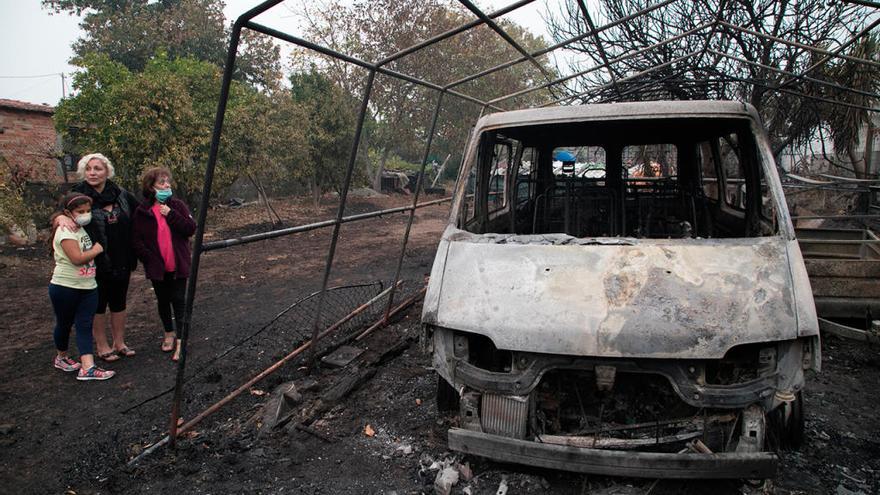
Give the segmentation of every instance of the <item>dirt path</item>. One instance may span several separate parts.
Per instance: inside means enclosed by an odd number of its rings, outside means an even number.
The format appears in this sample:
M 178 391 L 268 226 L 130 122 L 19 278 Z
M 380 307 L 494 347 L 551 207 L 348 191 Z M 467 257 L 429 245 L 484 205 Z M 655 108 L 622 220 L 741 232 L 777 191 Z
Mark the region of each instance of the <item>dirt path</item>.
M 105 383 L 81 383 L 50 368 L 52 317 L 45 289 L 52 263 L 44 246 L 33 250 L 5 250 L 0 253 L 0 315 L 7 324 L 0 327 L 5 344 L 0 363 L 0 485 L 4 493 L 152 493 L 430 493 L 436 472 L 430 464 L 454 458 L 469 465 L 477 478 L 455 488 L 471 487 L 471 493 L 494 493 L 504 477 L 512 493 L 707 493 L 760 493 L 762 488 L 738 482 L 710 483 L 612 479 L 525 468 L 454 455 L 446 450 L 445 432 L 454 418 L 438 416 L 433 400 L 435 378 L 416 342 L 420 307 L 411 308 L 404 319 L 370 338 L 363 347 L 374 352 L 402 342 L 408 342 L 347 398 L 321 415 L 314 427 L 330 436 L 332 444 L 290 426 L 259 435 L 256 415 L 271 390 L 284 380 L 309 381 L 297 365 L 288 366 L 206 421 L 174 451 L 163 450 L 131 469 L 124 463 L 161 436 L 167 422 L 170 398 L 167 394 L 127 412 L 121 412 L 166 390 L 173 382 L 173 366 L 159 349 L 160 331 L 152 294 L 140 271 L 134 275 L 130 300 L 129 343 L 139 354 L 111 365 L 120 375 Z M 809 383 L 806 397 L 808 441 L 802 452 L 784 454 L 780 474 L 769 486 L 768 493 L 835 493 L 839 488 L 862 493 L 880 493 L 880 435 L 876 426 L 879 414 L 873 392 L 880 387 L 880 358 L 877 350 L 830 338 L 824 344 L 822 376 Z M 284 308 L 319 288 L 330 234 L 326 229 L 209 253 L 203 259 L 192 332 L 189 371 L 197 370 L 242 338 L 261 328 Z M 396 214 L 343 227 L 331 285 L 358 284 L 392 277 L 406 216 Z M 187 386 L 184 416 L 191 416 L 235 387 L 293 347 L 295 338 L 278 324 L 200 372 Z M 438 238 L 445 224 L 446 206 L 419 210 L 402 277 L 416 285 L 429 270 Z M 260 211 L 246 208 L 212 213 L 213 239 L 260 231 Z M 332 205 L 317 213 L 298 202 L 277 205 L 288 226 L 333 217 Z M 404 204 L 408 198 L 382 198 L 354 201 L 351 213 Z M 316 386 L 303 396 L 322 394 L 341 372 L 326 368 L 313 379 Z M 375 434 L 364 434 L 367 424 Z

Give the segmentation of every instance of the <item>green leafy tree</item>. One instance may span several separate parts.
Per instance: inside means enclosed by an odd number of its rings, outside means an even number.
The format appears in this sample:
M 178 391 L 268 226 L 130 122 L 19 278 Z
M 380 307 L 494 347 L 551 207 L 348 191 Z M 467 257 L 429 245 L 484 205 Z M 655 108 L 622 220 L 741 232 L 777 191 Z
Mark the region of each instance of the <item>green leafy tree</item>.
M 290 76 L 292 101 L 300 107 L 302 113 L 298 116 L 298 123 L 305 131 L 307 151 L 291 162 L 288 169 L 293 175 L 301 177 L 308 182 L 316 208 L 323 193 L 332 190 L 341 191 L 349 159 L 355 126 L 358 102 L 345 91 L 328 78 L 315 70 L 295 73 Z M 356 161 L 355 180 L 363 179 L 364 159 Z
M 9 232 L 16 226 L 23 228 L 27 226 L 30 221 L 32 216 L 31 212 L 23 198 L 23 189 L 22 185 L 16 178 L 16 172 L 2 155 L 0 155 L 0 232 Z
M 309 155 L 308 140 L 306 136 L 307 128 L 301 124 L 308 121 L 305 108 L 293 101 L 290 91 L 279 90 L 269 94 L 261 93 L 249 88 L 239 86 L 237 91 L 242 94 L 235 96 L 236 105 L 229 109 L 226 116 L 220 158 L 228 171 L 238 177 L 245 177 L 253 184 L 266 208 L 270 221 L 277 224 L 281 220 L 270 203 L 264 182 L 276 183 L 300 179 L 302 168 L 295 166 L 300 158 Z
M 119 182 L 133 190 L 139 190 L 138 177 L 149 166 L 164 166 L 172 170 L 180 190 L 191 198 L 194 192 L 201 189 L 213 115 L 210 106 L 216 101 L 220 77 L 219 69 L 212 64 L 191 59 L 170 60 L 165 57 L 154 57 L 141 73 L 133 73 L 105 55 L 90 55 L 77 62 L 85 69 L 74 76 L 75 96 L 64 100 L 58 106 L 55 117 L 56 126 L 69 146 L 82 153 L 100 151 L 114 162 Z M 217 178 L 221 188 L 233 179 L 233 175 L 222 168 Z
M 54 12 L 82 16 L 81 27 L 86 35 L 73 44 L 75 56 L 83 57 L 91 53 L 101 53 L 135 72 L 143 71 L 156 53 L 164 53 L 170 58 L 192 58 L 222 67 L 224 63 L 230 34 L 229 28 L 224 26 L 223 3 L 217 0 L 42 0 L 42 6 Z M 236 74 L 237 79 L 265 88 L 276 85 L 280 77 L 280 50 L 269 37 L 255 32 L 245 32 L 239 50 Z

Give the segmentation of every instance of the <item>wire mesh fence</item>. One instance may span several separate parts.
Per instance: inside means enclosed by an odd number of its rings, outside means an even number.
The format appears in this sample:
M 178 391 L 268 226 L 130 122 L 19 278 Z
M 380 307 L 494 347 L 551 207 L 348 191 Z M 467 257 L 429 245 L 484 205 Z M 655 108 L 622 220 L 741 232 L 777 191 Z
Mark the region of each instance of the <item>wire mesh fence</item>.
M 311 339 L 317 313 L 320 290 L 297 299 L 272 318 L 219 353 L 196 361 L 183 382 L 198 392 L 187 399 L 189 408 L 203 407 L 216 398 L 248 380 L 285 355 L 300 347 Z M 327 329 L 345 318 L 358 308 L 368 303 L 367 307 L 340 325 L 332 332 L 318 340 L 315 352 L 320 357 L 341 345 L 352 340 L 365 329 L 383 317 L 389 301 L 389 282 L 375 281 L 374 282 L 328 287 L 318 323 L 319 332 Z M 395 296 L 395 304 L 408 298 L 423 287 L 419 280 L 407 280 L 400 285 Z M 122 413 L 133 411 L 170 393 L 174 388 L 169 388 L 125 409 Z M 297 363 L 304 363 L 310 353 L 304 353 L 285 365 L 287 371 L 279 374 L 289 376 L 297 367 Z

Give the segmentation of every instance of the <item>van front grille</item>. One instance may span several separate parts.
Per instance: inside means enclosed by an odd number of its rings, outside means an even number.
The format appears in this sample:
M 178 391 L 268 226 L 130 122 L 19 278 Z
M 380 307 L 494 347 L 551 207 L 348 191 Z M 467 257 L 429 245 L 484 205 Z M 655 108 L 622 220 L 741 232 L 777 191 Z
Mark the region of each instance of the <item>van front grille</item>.
M 492 394 L 484 394 L 482 398 L 481 417 L 481 426 L 486 433 L 520 439 L 525 438 L 528 418 L 528 396 L 511 396 Z

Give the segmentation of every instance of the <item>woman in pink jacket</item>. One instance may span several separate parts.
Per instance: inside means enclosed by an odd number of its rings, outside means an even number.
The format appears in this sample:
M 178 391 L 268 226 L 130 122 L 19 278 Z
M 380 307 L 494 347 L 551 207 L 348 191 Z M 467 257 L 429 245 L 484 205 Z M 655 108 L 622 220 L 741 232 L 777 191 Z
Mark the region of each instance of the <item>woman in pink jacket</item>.
M 157 167 L 146 170 L 141 181 L 144 200 L 138 205 L 133 216 L 133 249 L 143 265 L 146 276 L 152 283 L 157 300 L 159 314 L 164 327 L 164 336 L 161 348 L 165 353 L 174 350 L 171 360 L 178 361 L 181 341 L 176 338 L 176 330 L 184 317 L 184 305 L 186 285 L 190 267 L 191 250 L 189 241 L 197 227 L 186 204 L 172 195 L 172 173 L 166 168 Z

